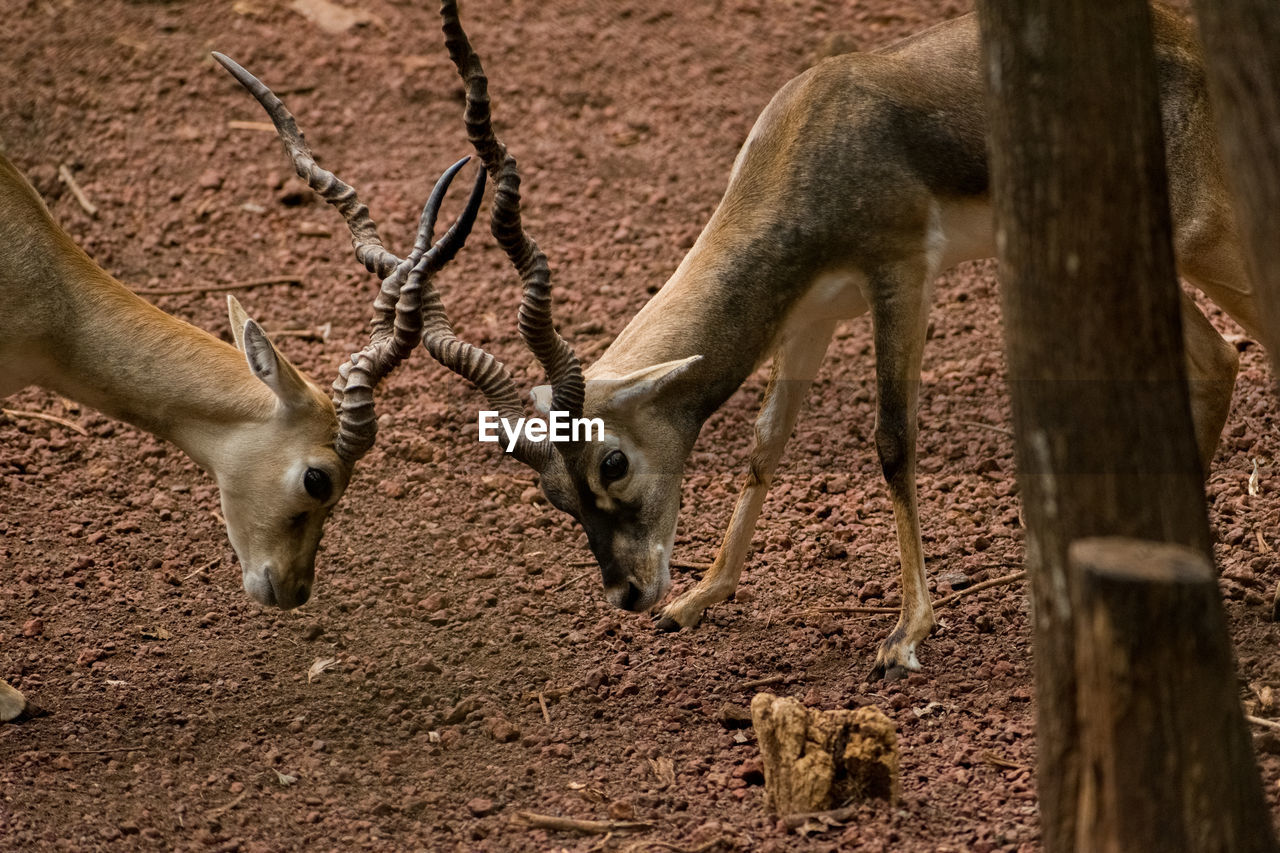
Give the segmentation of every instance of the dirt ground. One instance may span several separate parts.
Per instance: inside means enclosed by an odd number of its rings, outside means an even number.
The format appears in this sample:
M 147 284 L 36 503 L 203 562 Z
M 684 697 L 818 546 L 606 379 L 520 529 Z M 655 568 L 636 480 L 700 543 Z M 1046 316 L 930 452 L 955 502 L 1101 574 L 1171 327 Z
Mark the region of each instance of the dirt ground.
M 172 446 L 38 390 L 8 398 L 6 407 L 57 414 L 85 427 L 87 437 L 39 420 L 0 418 L 0 671 L 47 713 L 0 729 L 0 849 L 597 850 L 719 849 L 989 851 L 1038 849 L 1028 612 L 1021 585 L 998 586 L 940 611 L 939 631 L 920 650 L 923 672 L 889 684 L 867 681 L 875 649 L 894 617 L 824 612 L 845 605 L 895 605 L 899 596 L 891 511 L 870 440 L 873 418 L 869 324 L 863 318 L 841 331 L 769 497 L 740 593 L 691 632 L 655 635 L 649 618 L 609 607 L 581 531 L 539 499 L 528 471 L 475 440 L 478 396 L 419 352 L 378 393 L 384 428 L 327 528 L 312 603 L 289 613 L 261 609 L 244 595 L 210 478 Z M 341 221 L 294 179 L 273 135 L 230 125 L 264 117 L 208 55 L 227 52 L 283 93 L 322 161 L 358 187 L 392 248 L 401 251 L 437 172 L 468 150 L 434 3 L 379 0 L 350 5 L 360 22 L 335 36 L 281 1 L 10 0 L 0 64 L 0 146 L 42 191 L 57 218 L 104 267 L 135 288 L 175 288 L 297 274 L 303 284 L 243 290 L 240 300 L 270 330 L 332 327 L 328 339 L 284 338 L 284 351 L 321 383 L 363 338 L 376 283 L 353 263 Z M 769 96 L 832 40 L 868 49 L 968 10 L 968 3 L 937 0 L 613 0 L 465 0 L 463 17 L 489 71 L 499 127 L 525 170 L 526 224 L 554 264 L 560 324 L 590 362 L 674 269 L 720 198 L 734 154 Z M 928 566 L 936 594 L 1017 570 L 1023 555 L 992 265 L 961 267 L 938 285 L 922 402 L 920 490 Z M 878 705 L 898 722 L 904 797 L 813 835 L 789 832 L 766 812 L 753 733 L 725 723 L 763 687 L 826 708 Z M 1244 355 L 1235 404 L 1208 486 L 1227 607 L 1250 711 L 1272 717 L 1280 667 L 1268 604 L 1277 582 L 1276 406 L 1262 352 L 1217 316 Z M 689 464 L 676 558 L 682 567 L 710 562 L 740 480 L 764 377 L 757 374 L 706 426 Z M 461 336 L 494 349 L 528 382 L 535 374 L 514 333 L 518 286 L 501 252 L 481 229 L 439 282 Z M 521 810 L 581 818 L 633 818 L 652 827 L 637 834 L 582 838 L 527 828 Z M 164 309 L 229 339 L 222 293 L 157 297 Z M 1280 738 L 1257 736 L 1268 801 L 1280 795 Z M 64 163 L 99 212 L 91 219 L 57 176 Z M 697 576 L 677 571 L 677 591 Z

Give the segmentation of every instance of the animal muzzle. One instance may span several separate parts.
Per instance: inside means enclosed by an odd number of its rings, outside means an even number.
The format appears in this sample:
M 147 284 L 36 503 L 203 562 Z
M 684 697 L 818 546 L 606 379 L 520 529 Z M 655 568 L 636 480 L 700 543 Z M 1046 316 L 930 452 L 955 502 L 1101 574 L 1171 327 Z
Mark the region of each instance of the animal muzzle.
M 313 572 L 297 572 L 285 573 L 268 566 L 253 572 L 246 567 L 242 572 L 243 587 L 250 597 L 262 605 L 278 607 L 283 610 L 293 609 L 306 603 L 310 596 L 312 586 Z

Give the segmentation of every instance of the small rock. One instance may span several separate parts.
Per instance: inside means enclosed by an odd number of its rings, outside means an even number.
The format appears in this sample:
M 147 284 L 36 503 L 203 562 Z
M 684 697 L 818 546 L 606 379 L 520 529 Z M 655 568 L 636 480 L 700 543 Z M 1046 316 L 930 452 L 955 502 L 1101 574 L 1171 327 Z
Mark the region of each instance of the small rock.
M 484 817 L 492 814 L 496 811 L 498 807 L 491 799 L 478 797 L 470 800 L 466 803 L 467 810 L 475 817 Z
M 1280 734 L 1274 731 L 1267 730 L 1259 733 L 1254 738 L 1254 743 L 1255 749 L 1259 752 L 1272 755 L 1280 755 Z
M 404 497 L 405 493 L 405 487 L 403 483 L 395 480 L 382 480 L 378 485 L 378 491 L 385 496 L 392 499 L 400 499 Z
M 633 804 L 626 800 L 616 800 L 609 803 L 608 810 L 609 817 L 614 820 L 625 821 L 634 820 L 635 816 L 635 810 Z
M 884 589 L 883 584 L 877 581 L 868 581 L 863 585 L 858 594 L 859 600 L 864 602 L 872 599 L 883 598 L 884 594 Z
M 305 629 L 303 633 L 303 640 L 309 642 L 313 641 L 324 635 L 325 631 L 324 627 L 318 623 L 310 623 Z
M 970 578 L 962 573 L 958 572 L 952 572 L 944 575 L 940 578 L 941 582 L 947 585 L 952 591 L 959 591 L 967 588 L 971 586 L 972 582 Z
M 443 671 L 439 664 L 431 656 L 427 656 L 420 659 L 414 666 L 419 672 L 437 674 L 441 674 Z
M 223 184 L 223 177 L 216 169 L 207 169 L 200 174 L 197 184 L 201 189 L 210 190 L 217 190 L 221 188 Z
M 743 729 L 749 727 L 752 723 L 751 710 L 747 707 L 725 702 L 717 712 L 716 719 L 725 729 Z
M 44 629 L 44 623 L 42 619 L 34 618 L 24 622 L 22 633 L 24 637 L 35 637 L 41 635 Z
M 737 778 L 744 780 L 749 785 L 764 785 L 764 776 L 762 768 L 759 762 L 753 759 L 748 759 L 735 769 L 733 775 Z
M 486 727 L 491 737 L 498 743 L 508 743 L 517 740 L 521 733 L 511 722 L 501 715 L 496 715 L 487 721 Z
M 440 594 L 431 594 L 422 599 L 418 603 L 418 607 L 429 612 L 433 612 L 445 609 L 447 607 L 448 601 L 446 597 Z
M 464 721 L 469 714 L 480 708 L 480 701 L 474 697 L 468 697 L 463 699 L 455 705 L 445 717 L 443 721 L 444 725 L 455 725 Z

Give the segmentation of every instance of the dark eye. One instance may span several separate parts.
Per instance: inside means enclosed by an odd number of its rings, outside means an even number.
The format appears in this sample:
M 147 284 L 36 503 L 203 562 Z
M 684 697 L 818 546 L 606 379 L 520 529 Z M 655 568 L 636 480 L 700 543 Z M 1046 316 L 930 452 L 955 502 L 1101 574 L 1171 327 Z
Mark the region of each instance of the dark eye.
M 603 459 L 600 465 L 600 475 L 603 483 L 607 484 L 622 479 L 628 472 L 628 459 L 620 450 L 613 450 Z
M 311 497 L 322 503 L 327 501 L 332 496 L 333 486 L 330 476 L 323 470 L 316 468 L 308 468 L 304 475 L 304 488 Z

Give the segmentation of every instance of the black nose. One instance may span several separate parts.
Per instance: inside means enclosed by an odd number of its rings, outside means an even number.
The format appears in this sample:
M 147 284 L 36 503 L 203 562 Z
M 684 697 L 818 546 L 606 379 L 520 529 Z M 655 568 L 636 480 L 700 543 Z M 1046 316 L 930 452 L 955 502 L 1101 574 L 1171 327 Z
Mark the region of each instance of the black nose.
M 635 612 L 638 608 L 638 604 L 643 594 L 641 589 L 629 581 L 625 595 L 620 603 L 623 609 Z
M 296 603 L 299 607 L 308 601 L 310 595 L 311 589 L 310 585 L 306 583 L 302 583 L 297 587 L 296 594 Z

